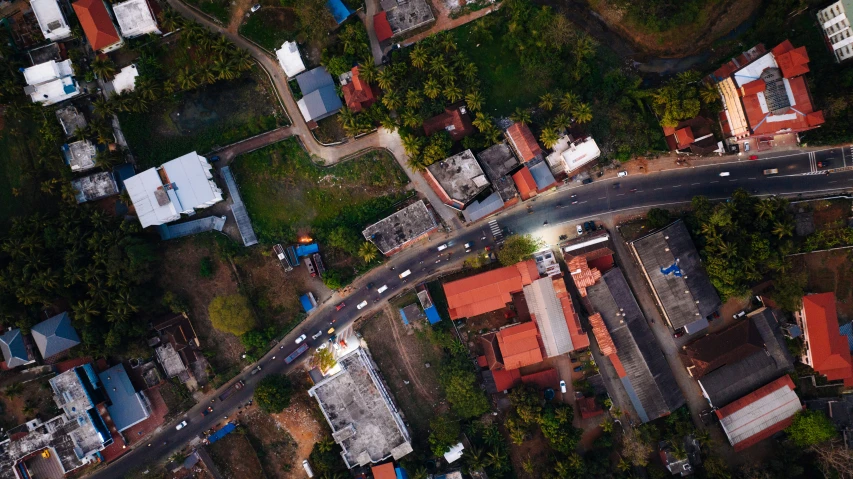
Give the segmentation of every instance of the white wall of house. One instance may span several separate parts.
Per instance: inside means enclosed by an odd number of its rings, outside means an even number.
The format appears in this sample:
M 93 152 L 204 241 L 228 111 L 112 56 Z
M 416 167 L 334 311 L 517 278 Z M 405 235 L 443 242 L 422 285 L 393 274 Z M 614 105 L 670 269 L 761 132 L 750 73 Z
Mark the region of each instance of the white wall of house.
M 817 17 L 819 22 L 838 62 L 846 60 L 853 57 L 853 31 L 850 20 L 848 15 L 853 14 L 853 0 L 840 0 L 817 12 Z

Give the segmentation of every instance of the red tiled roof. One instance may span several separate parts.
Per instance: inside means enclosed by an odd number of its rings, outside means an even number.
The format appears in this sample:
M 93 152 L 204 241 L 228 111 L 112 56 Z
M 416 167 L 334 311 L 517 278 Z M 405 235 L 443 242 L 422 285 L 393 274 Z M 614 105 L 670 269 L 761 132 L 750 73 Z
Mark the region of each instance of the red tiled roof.
M 586 418 L 595 417 L 603 414 L 604 412 L 602 408 L 596 403 L 595 398 L 591 397 L 584 397 L 577 400 L 578 408 L 580 410 L 581 418 Z
M 498 342 L 497 333 L 492 332 L 479 337 L 484 351 L 484 356 L 482 356 L 484 362 L 484 366 L 492 370 L 499 370 L 504 369 L 504 365 L 503 360 Z
M 426 135 L 429 136 L 443 130 L 447 130 L 450 136 L 453 141 L 458 141 L 467 136 L 473 132 L 473 126 L 467 113 L 463 113 L 460 106 L 446 108 L 445 112 L 438 115 L 425 121 L 423 127 Z
M 601 277 L 601 272 L 597 269 L 590 268 L 586 257 L 582 255 L 571 258 L 567 264 L 570 275 L 582 298 L 587 296 L 587 288 L 595 284 Z
M 556 296 L 559 300 L 568 329 L 573 347 L 575 351 L 590 347 L 590 342 L 589 337 L 584 331 L 567 290 L 565 280 L 560 276 L 552 277 L 552 282 Z
M 623 378 L 627 376 L 627 373 L 619 358 L 616 353 L 607 356 L 610 360 L 616 371 L 619 378 Z
M 497 391 L 502 391 L 510 389 L 521 382 L 521 375 L 518 369 L 512 370 L 502 370 L 492 371 L 492 375 L 494 379 Z
M 389 23 L 387 19 L 387 12 L 383 11 L 374 16 L 374 30 L 378 41 L 380 42 L 385 41 L 389 39 L 393 36 L 392 30 Z
M 525 164 L 519 171 L 512 175 L 512 178 L 516 185 L 522 200 L 526 200 L 536 195 L 537 193 L 537 188 L 532 175 Z
M 782 72 L 784 78 L 790 78 L 808 73 L 809 71 L 808 63 L 809 59 L 805 46 L 800 47 L 778 56 L 775 58 Z
M 542 152 L 541 148 L 527 125 L 523 123 L 514 123 L 505 131 L 508 137 L 515 148 L 522 161 L 530 161 Z
M 535 261 L 531 259 L 527 261 L 447 283 L 443 285 L 447 299 L 449 312 L 451 319 L 456 319 L 475 316 L 503 308 L 512 300 L 511 294 L 522 290 L 523 286 L 531 284 L 532 280 L 538 278 Z
M 600 313 L 595 313 L 589 317 L 590 326 L 595 337 L 602 354 L 606 356 L 614 355 L 617 352 L 616 347 L 603 321 L 603 319 Z
M 489 367 L 488 366 L 488 361 L 485 355 L 482 355 L 477 357 L 477 359 L 478 367 L 483 368 Z
M 538 386 L 538 388 L 542 390 L 550 388 L 554 389 L 559 387 L 559 377 L 555 369 L 551 368 L 551 369 L 528 375 L 522 376 L 521 381 L 525 384 Z
M 765 81 L 761 79 L 758 79 L 747 83 L 740 88 L 740 96 L 753 95 L 766 90 L 766 85 Z
M 72 4 L 72 5 L 89 42 L 94 51 L 98 51 L 121 40 L 112 22 L 112 20 L 102 0 L 80 0 Z
M 795 390 L 795 386 L 789 375 L 785 375 L 770 383 L 716 411 L 717 418 L 722 419 L 746 407 L 778 390 L 788 386 L 791 390 Z M 733 446 L 736 452 L 743 450 L 783 430 L 792 424 L 793 417 L 789 417 L 765 428 L 756 434 L 745 439 L 737 443 Z M 756 417 L 755 421 L 761 420 L 761 417 Z
M 543 358 L 540 335 L 535 322 L 532 321 L 500 330 L 497 335 L 497 338 L 504 366 L 508 369 L 516 369 L 541 362 Z
M 395 469 L 393 463 L 388 463 L 379 465 L 371 466 L 371 472 L 374 479 L 396 479 L 396 474 Z
M 351 69 L 352 77 L 350 82 L 342 86 L 342 90 L 347 108 L 354 112 L 359 112 L 363 109 L 368 108 L 376 101 L 375 95 L 370 85 L 359 77 L 359 67 L 357 66 Z
M 814 370 L 824 375 L 831 381 L 843 380 L 846 387 L 853 386 L 853 365 L 847 339 L 840 334 L 837 318 L 835 293 L 827 293 L 807 295 L 803 298 L 804 328 Z

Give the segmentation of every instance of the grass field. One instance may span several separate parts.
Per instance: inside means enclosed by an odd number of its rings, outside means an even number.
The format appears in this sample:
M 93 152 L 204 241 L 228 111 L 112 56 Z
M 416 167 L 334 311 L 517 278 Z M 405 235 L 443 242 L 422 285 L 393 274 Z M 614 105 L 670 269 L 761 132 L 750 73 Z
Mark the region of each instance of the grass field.
M 123 131 L 140 167 L 152 167 L 192 151 L 203 154 L 215 149 L 275 128 L 285 121 L 278 102 L 266 76 L 256 68 L 251 74 L 237 80 L 220 82 L 195 90 L 179 94 L 174 100 L 165 103 L 166 109 L 156 108 L 146 113 L 120 113 L 119 117 Z
M 260 237 L 267 242 L 277 242 L 303 232 L 332 223 L 345 216 L 342 220 L 355 224 L 374 220 L 402 197 L 408 180 L 405 174 L 388 154 L 381 152 L 370 153 L 328 168 L 317 167 L 310 159 L 297 140 L 290 139 L 240 157 L 234 164 L 235 173 L 254 226 Z
M 239 27 L 239 34 L 257 43 L 268 50 L 273 51 L 280 48 L 284 41 L 291 41 L 295 39 L 297 34 L 297 19 L 292 9 L 279 7 L 265 7 L 250 16 L 248 20 Z

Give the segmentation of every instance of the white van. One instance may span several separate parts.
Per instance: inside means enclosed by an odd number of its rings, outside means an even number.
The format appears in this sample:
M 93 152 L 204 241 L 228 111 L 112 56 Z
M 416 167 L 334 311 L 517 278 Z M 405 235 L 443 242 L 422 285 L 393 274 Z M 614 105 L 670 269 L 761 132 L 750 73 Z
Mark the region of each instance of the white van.
M 377 289 L 377 293 L 381 294 L 382 293 L 388 289 L 387 285 L 383 285 L 383 286 Z
M 409 270 L 407 270 L 400 274 L 399 273 L 399 278 L 401 279 L 405 278 L 411 274 L 411 271 Z
M 722 177 L 726 177 L 730 176 L 730 172 L 722 172 L 718 174 L 720 175 L 718 176 Z
M 365 300 L 363 301 L 357 305 L 357 309 L 359 310 L 362 309 L 367 306 L 368 302 Z
M 448 246 L 446 243 L 441 245 L 436 249 L 440 252 L 448 248 Z
M 309 460 L 303 460 L 302 464 L 304 469 L 306 473 L 309 478 L 313 478 L 314 474 L 312 469 L 308 461 Z

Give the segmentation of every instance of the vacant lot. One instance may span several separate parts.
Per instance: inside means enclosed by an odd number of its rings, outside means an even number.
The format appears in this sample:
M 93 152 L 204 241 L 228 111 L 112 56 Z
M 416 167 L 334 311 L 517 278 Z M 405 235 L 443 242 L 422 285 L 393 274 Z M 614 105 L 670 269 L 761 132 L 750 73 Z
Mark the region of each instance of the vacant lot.
M 0 416 L 2 420 L 0 426 L 8 428 L 22 424 L 38 416 L 44 419 L 56 416 L 59 412 L 53 400 L 50 386 L 48 382 L 49 376 L 25 383 L 14 383 L 7 386 L 0 392 Z
M 280 48 L 283 42 L 295 40 L 297 33 L 297 17 L 291 8 L 275 7 L 265 7 L 250 16 L 239 28 L 239 34 L 257 43 L 268 50 L 273 51 Z
M 241 421 L 247 431 L 247 436 L 260 459 L 265 475 L 269 478 L 282 479 L 290 477 L 295 469 L 304 474 L 302 467 L 296 467 L 296 444 L 290 434 L 271 415 L 264 413 L 254 406 L 242 416 Z
M 853 261 L 851 261 L 851 250 L 839 250 L 835 251 L 810 253 L 793 257 L 794 265 L 793 271 L 808 271 L 808 282 L 805 289 L 807 293 L 835 292 L 836 296 L 836 304 L 840 323 L 846 323 L 853 320 Z
M 168 101 L 164 101 L 147 113 L 120 113 L 119 117 L 124 134 L 141 167 L 155 166 L 189 152 L 196 151 L 203 154 L 215 149 L 275 128 L 284 121 L 279 104 L 266 76 L 256 67 L 250 74 L 232 81 L 223 81 L 187 92 L 180 93 Z
M 426 329 L 430 327 L 426 321 L 412 323 L 408 326 L 404 326 L 397 310 L 387 306 L 385 311 L 365 320 L 358 327 L 368 345 L 370 352 L 378 366 L 406 420 L 411 425 L 414 448 L 424 450 L 428 447 L 426 441 L 429 434 L 429 420 L 446 409 L 438 381 L 437 369 L 443 356 L 443 352 L 429 341 Z
M 289 139 L 241 157 L 235 162 L 234 169 L 255 228 L 262 239 L 271 242 L 290 237 L 297 232 L 309 231 L 312 226 L 333 221 L 346 212 L 364 216 L 364 208 L 379 211 L 394 203 L 403 195 L 408 179 L 391 156 L 383 152 L 370 153 L 328 168 L 317 167 L 295 139 Z
M 327 437 L 330 433 L 323 417 L 315 400 L 309 397 L 305 388 L 297 387 L 292 398 L 290 406 L 280 413 L 272 416 L 276 426 L 280 428 L 279 434 L 288 438 L 288 454 L 283 458 L 284 462 L 280 468 L 282 475 L 269 477 L 280 477 L 286 479 L 301 479 L 306 476 L 302 466 L 302 461 L 308 458 L 315 444 Z
M 239 430 L 231 433 L 215 443 L 207 447 L 214 462 L 222 475 L 226 479 L 261 479 L 266 477 L 257 453 L 253 447 L 247 435 L 242 434 Z

